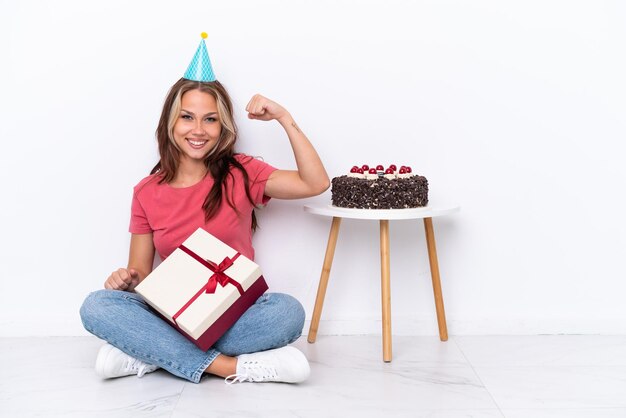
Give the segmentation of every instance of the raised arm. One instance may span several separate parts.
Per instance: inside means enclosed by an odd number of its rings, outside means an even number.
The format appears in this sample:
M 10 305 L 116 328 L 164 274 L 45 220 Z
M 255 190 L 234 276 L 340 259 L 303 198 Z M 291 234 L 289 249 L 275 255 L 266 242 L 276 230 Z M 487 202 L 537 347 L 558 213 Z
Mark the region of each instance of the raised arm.
M 264 121 L 277 120 L 285 130 L 289 139 L 296 160 L 297 170 L 276 170 L 270 176 L 266 184 L 264 193 L 268 196 L 281 199 L 295 199 L 309 197 L 321 194 L 328 189 L 330 182 L 325 169 L 315 149 L 304 133 L 300 129 L 291 115 L 286 109 L 277 103 L 257 94 L 251 99 L 246 108 L 249 118 Z

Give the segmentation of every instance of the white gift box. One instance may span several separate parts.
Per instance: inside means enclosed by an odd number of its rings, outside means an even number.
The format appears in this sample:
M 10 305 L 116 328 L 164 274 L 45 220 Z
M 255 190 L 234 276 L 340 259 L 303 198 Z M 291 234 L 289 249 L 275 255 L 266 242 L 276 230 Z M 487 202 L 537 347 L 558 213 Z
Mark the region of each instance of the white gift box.
M 268 288 L 259 266 L 200 227 L 178 248 L 143 280 L 135 289 L 158 314 L 204 351 L 208 350 Z

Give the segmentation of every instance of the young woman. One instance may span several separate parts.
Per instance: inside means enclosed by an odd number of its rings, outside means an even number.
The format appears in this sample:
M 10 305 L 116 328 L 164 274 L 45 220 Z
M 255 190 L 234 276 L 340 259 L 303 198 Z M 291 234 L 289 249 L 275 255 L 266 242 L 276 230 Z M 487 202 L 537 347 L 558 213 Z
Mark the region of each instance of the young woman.
M 219 81 L 203 82 L 182 78 L 169 90 L 157 129 L 157 136 L 160 160 L 151 173 L 134 188 L 130 224 L 131 240 L 128 266 L 114 271 L 104 282 L 105 289 L 90 293 L 79 311 L 85 328 L 108 343 L 97 353 L 96 372 L 106 378 L 146 373 L 162 368 L 173 374 L 198 383 L 204 373 L 225 377 L 228 383 L 239 381 L 272 381 L 296 383 L 306 379 L 310 371 L 305 355 L 289 345 L 301 335 L 305 314 L 301 304 L 288 294 L 266 293 L 205 353 L 156 315 L 133 289 L 151 272 L 156 250 L 163 260 L 200 226 L 250 259 L 255 259 L 251 239 L 256 223 L 253 209 L 272 198 L 293 199 L 318 195 L 329 187 L 329 178 L 315 149 L 284 107 L 260 95 L 255 95 L 246 106 L 249 118 L 265 121 L 276 120 L 284 128 L 293 150 L 298 170 L 279 170 L 255 158 L 234 152 L 237 135 L 231 99 Z

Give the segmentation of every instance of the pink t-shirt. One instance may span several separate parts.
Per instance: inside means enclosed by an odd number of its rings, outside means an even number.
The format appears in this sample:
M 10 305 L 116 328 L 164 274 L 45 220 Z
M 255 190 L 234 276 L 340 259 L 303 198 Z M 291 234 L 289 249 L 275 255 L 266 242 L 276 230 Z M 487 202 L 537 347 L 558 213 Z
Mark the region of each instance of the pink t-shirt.
M 196 230 L 201 227 L 251 260 L 255 259 L 252 244 L 251 217 L 254 206 L 266 204 L 270 198 L 264 194 L 266 181 L 275 168 L 268 164 L 252 157 L 237 153 L 234 158 L 242 164 L 248 174 L 250 191 L 254 205 L 249 202 L 245 193 L 243 175 L 239 169 L 230 169 L 235 181 L 228 175 L 225 184 L 225 192 L 231 196 L 231 201 L 240 213 L 229 206 L 224 192 L 219 212 L 206 223 L 202 206 L 214 182 L 210 175 L 205 176 L 201 181 L 191 187 L 175 188 L 166 183 L 158 184 L 159 174 L 155 173 L 143 179 L 134 187 L 129 232 L 136 234 L 153 233 L 153 240 L 156 250 L 163 261 Z

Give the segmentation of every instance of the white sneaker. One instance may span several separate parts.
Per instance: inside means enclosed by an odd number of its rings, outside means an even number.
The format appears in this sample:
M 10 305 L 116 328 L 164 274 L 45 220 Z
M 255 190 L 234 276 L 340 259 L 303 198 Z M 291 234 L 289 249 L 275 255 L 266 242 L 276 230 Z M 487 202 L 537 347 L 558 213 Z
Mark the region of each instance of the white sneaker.
M 310 374 L 310 366 L 304 354 L 294 347 L 290 346 L 286 346 L 281 348 L 249 354 L 241 355 L 237 357 L 237 361 L 236 374 L 227 377 L 224 381 L 228 384 L 239 382 L 276 382 L 297 383 L 306 380 Z
M 157 366 L 147 364 L 140 360 L 130 356 L 110 344 L 105 344 L 98 352 L 95 369 L 96 373 L 103 378 L 112 378 L 133 375 L 141 377 L 145 374 L 158 370 Z

